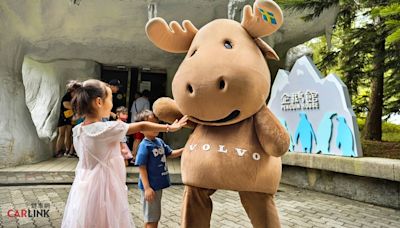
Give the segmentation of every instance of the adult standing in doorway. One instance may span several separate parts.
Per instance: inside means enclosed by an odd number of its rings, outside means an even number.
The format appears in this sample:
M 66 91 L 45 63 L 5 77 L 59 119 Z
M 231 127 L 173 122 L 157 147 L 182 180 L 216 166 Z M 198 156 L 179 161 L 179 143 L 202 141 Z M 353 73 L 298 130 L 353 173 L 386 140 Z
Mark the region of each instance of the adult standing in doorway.
M 149 90 L 144 90 L 139 98 L 138 98 L 133 102 L 131 110 L 131 121 L 132 123 L 135 122 L 136 116 L 137 114 L 146 109 L 150 110 L 150 104 L 149 100 L 150 92 Z
M 112 120 L 116 120 L 116 109 L 121 106 L 126 106 L 126 99 L 125 95 L 121 90 L 121 84 L 119 80 L 117 79 L 113 79 L 107 84 L 109 84 L 112 91 L 113 109 L 112 107 L 111 114 L 111 118 Z
M 76 81 L 70 81 L 67 85 L 67 90 L 66 94 L 62 98 L 60 108 L 60 114 L 58 122 L 58 136 L 56 144 L 56 150 L 55 157 L 62 157 L 64 153 L 70 150 L 72 145 L 71 141 L 72 125 L 71 121 L 74 114 L 71 103 L 74 93 L 77 88 Z
M 131 112 L 131 123 L 135 122 L 137 114 L 144 110 L 150 110 L 150 104 L 149 100 L 150 92 L 149 90 L 144 90 L 139 98 L 135 99 L 135 100 L 132 105 Z M 136 132 L 133 136 L 134 139 L 132 148 L 132 152 L 133 158 L 129 163 L 134 164 L 137 152 L 138 146 L 144 137 L 144 135 L 140 132 Z

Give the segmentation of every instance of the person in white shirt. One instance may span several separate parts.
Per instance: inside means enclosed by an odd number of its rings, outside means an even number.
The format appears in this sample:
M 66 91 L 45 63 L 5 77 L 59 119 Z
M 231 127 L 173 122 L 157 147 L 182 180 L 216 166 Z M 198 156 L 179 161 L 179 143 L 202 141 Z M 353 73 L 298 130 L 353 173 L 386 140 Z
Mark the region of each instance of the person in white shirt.
M 136 116 L 136 115 L 142 111 L 147 109 L 150 110 L 150 103 L 148 98 L 149 98 L 150 91 L 149 90 L 145 90 L 142 92 L 142 96 L 138 98 L 133 102 L 131 110 L 131 123 L 135 122 Z

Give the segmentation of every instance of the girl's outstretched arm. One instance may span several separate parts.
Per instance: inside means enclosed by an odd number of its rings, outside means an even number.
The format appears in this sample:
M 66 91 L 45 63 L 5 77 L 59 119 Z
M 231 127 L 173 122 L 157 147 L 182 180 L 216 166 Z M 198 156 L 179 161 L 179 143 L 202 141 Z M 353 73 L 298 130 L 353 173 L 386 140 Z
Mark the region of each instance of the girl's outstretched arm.
M 188 117 L 185 114 L 179 121 L 175 120 L 173 124 L 169 125 L 170 124 L 160 124 L 147 121 L 140 122 L 134 123 L 129 124 L 129 128 L 127 134 L 131 134 L 142 131 L 148 131 L 169 132 L 174 132 L 180 129 L 187 124 Z

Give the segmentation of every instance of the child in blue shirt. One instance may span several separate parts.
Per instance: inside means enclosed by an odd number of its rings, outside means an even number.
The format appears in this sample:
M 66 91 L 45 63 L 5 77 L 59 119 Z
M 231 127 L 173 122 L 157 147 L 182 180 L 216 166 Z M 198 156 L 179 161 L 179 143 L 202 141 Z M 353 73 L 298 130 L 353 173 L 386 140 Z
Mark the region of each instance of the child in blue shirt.
M 175 158 L 181 156 L 183 149 L 173 150 L 161 139 L 157 137 L 160 132 L 152 131 L 142 131 L 145 137 L 139 145 L 135 164 L 139 166 L 139 171 L 140 175 L 139 182 L 139 188 L 141 191 L 141 201 L 143 205 L 144 219 L 145 227 L 157 227 L 161 216 L 161 205 L 162 189 L 166 188 L 170 186 L 170 180 L 166 161 L 166 157 Z M 158 123 L 158 119 L 154 115 L 152 111 L 148 110 L 144 110 L 137 115 L 136 122 L 147 121 Z

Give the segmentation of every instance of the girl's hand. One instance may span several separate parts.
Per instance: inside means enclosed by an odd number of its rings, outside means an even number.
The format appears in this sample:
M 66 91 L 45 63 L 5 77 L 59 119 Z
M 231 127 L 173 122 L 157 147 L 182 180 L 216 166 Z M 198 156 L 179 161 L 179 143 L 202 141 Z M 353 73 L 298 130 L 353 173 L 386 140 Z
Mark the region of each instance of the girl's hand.
M 150 187 L 146 189 L 145 190 L 145 197 L 144 197 L 146 201 L 151 202 L 154 200 L 155 194 L 154 190 Z
M 188 116 L 186 115 L 182 117 L 179 121 L 177 120 L 175 120 L 173 124 L 169 126 L 169 131 L 174 132 L 180 129 L 187 124 Z

